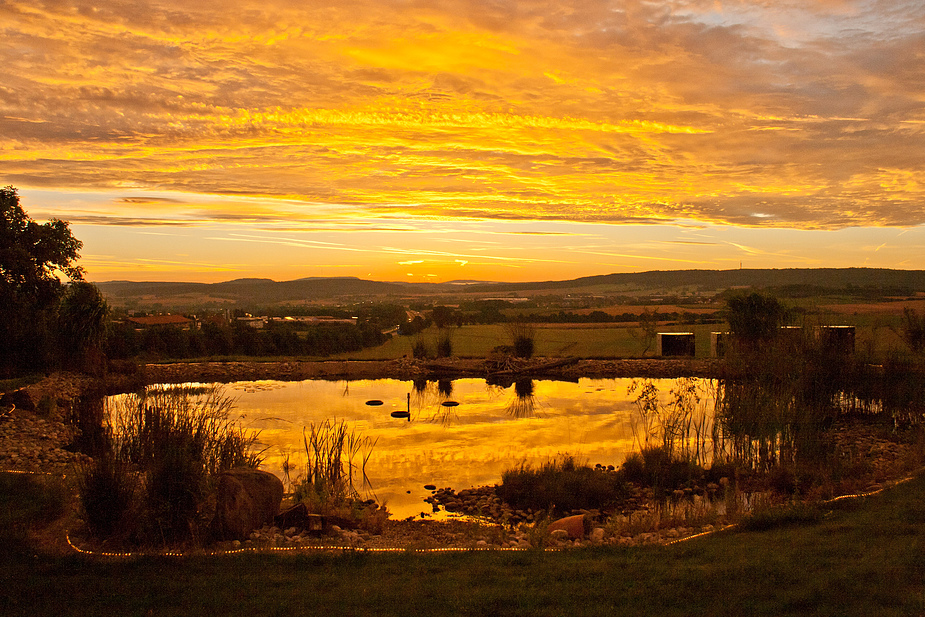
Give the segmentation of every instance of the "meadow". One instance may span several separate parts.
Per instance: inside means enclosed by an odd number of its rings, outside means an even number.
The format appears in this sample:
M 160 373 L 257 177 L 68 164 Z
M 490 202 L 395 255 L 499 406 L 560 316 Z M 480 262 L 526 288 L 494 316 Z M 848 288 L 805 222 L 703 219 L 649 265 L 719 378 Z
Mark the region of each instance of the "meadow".
M 654 340 L 648 345 L 642 329 L 635 324 L 536 324 L 535 355 L 542 357 L 623 358 L 653 357 L 656 349 Z M 882 358 L 893 350 L 903 349 L 904 344 L 895 330 L 899 322 L 895 316 L 859 313 L 855 314 L 843 314 L 827 313 L 824 317 L 807 320 L 807 325 L 856 325 L 856 350 L 873 358 Z M 468 325 L 447 328 L 452 344 L 453 355 L 458 357 L 479 358 L 487 357 L 497 345 L 511 344 L 503 324 Z M 440 335 L 438 329 L 433 327 L 413 336 L 394 336 L 381 346 L 331 356 L 338 359 L 375 360 L 390 360 L 412 355 L 412 346 L 419 340 L 433 348 Z M 662 322 L 658 328 L 658 332 L 694 332 L 697 358 L 709 358 L 711 354 L 710 333 L 726 330 L 725 324 L 681 324 L 674 322 Z

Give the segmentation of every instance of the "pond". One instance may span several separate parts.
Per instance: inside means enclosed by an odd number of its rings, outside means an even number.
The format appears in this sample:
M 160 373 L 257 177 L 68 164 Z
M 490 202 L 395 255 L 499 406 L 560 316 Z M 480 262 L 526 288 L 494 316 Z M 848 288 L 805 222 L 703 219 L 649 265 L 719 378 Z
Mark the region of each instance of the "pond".
M 432 513 L 423 500 L 432 493 L 424 485 L 460 489 L 500 483 L 503 471 L 525 464 L 537 466 L 560 455 L 569 454 L 581 462 L 619 466 L 635 447 L 641 428 L 636 399 L 640 391 L 628 392 L 633 379 L 582 379 L 577 382 L 526 379 L 506 386 L 490 385 L 483 379 L 462 379 L 439 381 L 407 381 L 379 379 L 343 382 L 312 380 L 296 382 L 272 381 L 235 382 L 225 385 L 225 394 L 235 399 L 234 412 L 244 427 L 259 430 L 259 448 L 266 448 L 263 468 L 284 478 L 283 466 L 287 456 L 297 472 L 304 463 L 303 427 L 329 420 L 343 420 L 360 435 L 376 441 L 366 468 L 374 498 L 386 505 L 395 519 Z M 699 410 L 712 416 L 712 383 L 701 379 L 698 383 Z M 677 380 L 647 380 L 658 388 L 660 401 L 667 404 Z

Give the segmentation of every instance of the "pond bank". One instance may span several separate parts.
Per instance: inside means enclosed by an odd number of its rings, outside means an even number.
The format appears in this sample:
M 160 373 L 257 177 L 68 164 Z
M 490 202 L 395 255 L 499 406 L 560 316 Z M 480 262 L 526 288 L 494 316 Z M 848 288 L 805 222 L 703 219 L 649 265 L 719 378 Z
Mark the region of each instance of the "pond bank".
M 448 379 L 470 377 L 481 377 L 502 381 L 529 378 L 557 379 L 575 381 L 581 378 L 611 378 L 634 377 L 669 378 L 688 376 L 714 377 L 719 374 L 722 363 L 716 360 L 686 359 L 615 359 L 611 360 L 538 358 L 530 360 L 509 359 L 503 362 L 490 359 L 453 358 L 427 361 L 402 358 L 397 360 L 375 361 L 210 362 L 158 364 L 145 365 L 143 378 L 145 383 L 220 382 L 267 380 L 295 381 L 310 379 L 340 380 L 377 379 L 383 378 L 404 380 L 419 379 Z

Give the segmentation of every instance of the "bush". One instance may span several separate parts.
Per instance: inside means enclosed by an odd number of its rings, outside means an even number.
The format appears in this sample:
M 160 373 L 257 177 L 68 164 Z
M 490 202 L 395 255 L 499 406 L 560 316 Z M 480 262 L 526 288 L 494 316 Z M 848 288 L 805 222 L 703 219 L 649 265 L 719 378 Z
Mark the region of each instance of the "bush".
M 424 341 L 420 340 L 416 340 L 412 346 L 412 354 L 413 358 L 418 359 L 427 359 L 430 355 L 429 349 L 427 345 Z
M 129 515 L 135 500 L 137 481 L 127 462 L 110 453 L 96 458 L 81 470 L 78 477 L 78 486 L 81 505 L 90 534 L 99 539 L 105 539 L 127 535 L 130 531 Z
M 628 497 L 629 492 L 620 475 L 606 469 L 577 464 L 571 455 L 544 464 L 538 469 L 525 465 L 502 473 L 502 483 L 497 490 L 498 496 L 514 509 L 553 510 L 564 512 L 581 509 L 602 509 L 619 505 Z
M 451 336 L 448 330 L 441 329 L 438 334 L 435 342 L 436 354 L 436 358 L 447 358 L 452 356 L 453 350 Z

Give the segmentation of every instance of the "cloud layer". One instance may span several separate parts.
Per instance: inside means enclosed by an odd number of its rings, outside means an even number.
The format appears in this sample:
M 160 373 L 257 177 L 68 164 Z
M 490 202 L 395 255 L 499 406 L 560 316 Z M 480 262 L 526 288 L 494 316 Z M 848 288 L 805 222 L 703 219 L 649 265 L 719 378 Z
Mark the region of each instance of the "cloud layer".
M 103 216 L 120 225 L 145 225 L 152 205 L 158 220 L 306 220 L 332 204 L 371 217 L 420 216 L 627 223 L 687 220 L 744 226 L 832 229 L 856 226 L 910 226 L 925 223 L 925 6 L 918 0 L 627 0 L 623 1 L 481 0 L 232 0 L 191 2 L 175 0 L 0 0 L 2 82 L 0 92 L 0 179 L 4 184 L 51 188 L 156 190 L 280 199 L 281 207 L 259 211 L 240 206 L 206 212 L 182 204 L 122 202 Z

